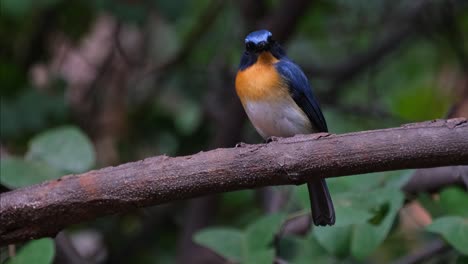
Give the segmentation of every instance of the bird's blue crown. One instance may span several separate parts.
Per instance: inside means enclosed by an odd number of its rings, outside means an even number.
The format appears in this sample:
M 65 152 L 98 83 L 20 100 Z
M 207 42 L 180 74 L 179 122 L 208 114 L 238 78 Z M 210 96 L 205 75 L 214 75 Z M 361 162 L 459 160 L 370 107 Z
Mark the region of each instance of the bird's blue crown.
M 245 43 L 247 43 L 251 42 L 254 44 L 258 44 L 262 42 L 268 42 L 268 39 L 272 37 L 272 33 L 270 31 L 266 30 L 260 30 L 252 32 L 250 34 L 249 33 L 245 39 Z

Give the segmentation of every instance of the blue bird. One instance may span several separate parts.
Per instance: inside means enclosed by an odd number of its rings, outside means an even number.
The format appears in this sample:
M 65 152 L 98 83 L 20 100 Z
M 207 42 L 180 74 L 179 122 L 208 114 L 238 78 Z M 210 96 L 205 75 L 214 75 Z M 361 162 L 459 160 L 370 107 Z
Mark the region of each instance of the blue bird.
M 245 40 L 245 48 L 236 77 L 236 91 L 251 122 L 259 134 L 265 139 L 272 137 L 289 137 L 299 134 L 307 134 L 319 132 L 328 132 L 327 124 L 316 99 L 313 94 L 308 79 L 298 65 L 289 59 L 280 44 L 273 39 L 270 31 L 260 30 L 248 34 Z M 327 185 L 323 178 L 311 177 L 311 180 L 307 183 L 311 204 L 313 223 L 320 226 L 331 225 L 335 224 L 335 212 Z

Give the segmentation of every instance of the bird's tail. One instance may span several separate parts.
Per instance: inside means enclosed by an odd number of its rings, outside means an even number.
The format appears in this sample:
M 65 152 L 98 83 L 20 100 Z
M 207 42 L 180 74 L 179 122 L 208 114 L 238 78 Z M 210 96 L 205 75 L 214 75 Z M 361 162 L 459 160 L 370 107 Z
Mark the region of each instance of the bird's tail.
M 319 178 L 307 183 L 311 205 L 312 215 L 313 221 L 315 225 L 320 226 L 333 225 L 335 222 L 335 211 L 327 185 L 325 179 Z

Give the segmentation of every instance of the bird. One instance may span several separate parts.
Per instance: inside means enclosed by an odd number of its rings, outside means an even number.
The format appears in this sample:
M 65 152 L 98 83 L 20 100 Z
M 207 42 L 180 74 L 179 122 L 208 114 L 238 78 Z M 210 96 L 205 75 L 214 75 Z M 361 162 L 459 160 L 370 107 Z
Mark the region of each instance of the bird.
M 318 102 L 314 95 L 308 79 L 300 67 L 287 56 L 285 51 L 279 43 L 274 39 L 270 31 L 264 29 L 248 33 L 245 39 L 245 49 L 242 55 L 235 79 L 235 86 L 236 92 L 249 119 L 258 133 L 266 140 L 276 137 L 291 137 L 298 134 L 308 134 L 322 132 L 328 132 L 327 124 Z M 332 200 L 325 179 L 318 177 L 310 177 L 307 183 L 311 205 L 313 223 L 317 226 L 329 226 L 334 225 L 336 216 Z

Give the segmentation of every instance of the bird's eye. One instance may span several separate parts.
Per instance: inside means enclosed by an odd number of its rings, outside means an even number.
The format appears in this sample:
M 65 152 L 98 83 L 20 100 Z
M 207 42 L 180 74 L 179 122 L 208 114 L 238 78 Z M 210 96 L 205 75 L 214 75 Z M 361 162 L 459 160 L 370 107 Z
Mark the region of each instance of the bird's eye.
M 246 45 L 246 49 L 249 50 L 254 50 L 255 48 L 255 44 L 252 42 L 247 42 Z

